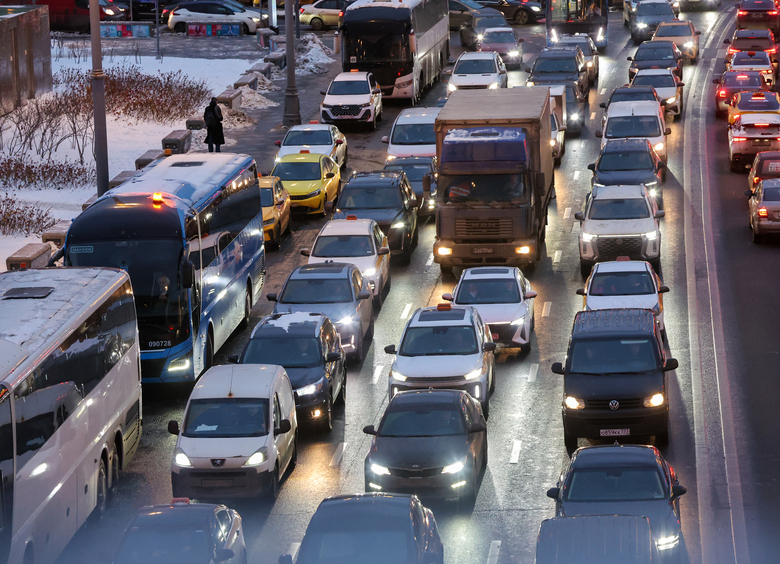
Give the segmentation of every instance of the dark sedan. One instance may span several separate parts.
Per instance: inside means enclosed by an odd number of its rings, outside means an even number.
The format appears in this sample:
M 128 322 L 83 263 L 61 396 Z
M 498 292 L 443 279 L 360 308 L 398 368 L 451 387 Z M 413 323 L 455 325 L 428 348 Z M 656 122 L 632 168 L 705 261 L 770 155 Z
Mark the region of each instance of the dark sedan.
M 725 71 L 720 79 L 713 79 L 713 83 L 718 85 L 715 95 L 715 112 L 717 117 L 724 117 L 728 111 L 728 107 L 736 94 L 740 92 L 752 92 L 769 91 L 771 88 L 764 76 L 760 71 Z
M 499 13 L 491 14 L 483 14 L 475 15 L 470 22 L 463 24 L 460 28 L 459 34 L 461 45 L 466 49 L 475 50 L 480 38 L 488 28 L 503 28 L 510 27 L 505 18 Z
M 630 515 L 643 516 L 649 519 L 656 545 L 660 553 L 673 558 L 679 554 L 682 537 L 680 518 L 679 498 L 686 493 L 686 488 L 680 486 L 674 470 L 664 459 L 659 450 L 652 446 L 630 445 L 604 445 L 581 448 L 574 452 L 568 467 L 562 474 L 557 486 L 548 490 L 547 495 L 556 501 L 556 516 L 599 515 Z
M 651 68 L 672 69 L 681 81 L 683 74 L 682 66 L 683 62 L 682 54 L 675 44 L 670 41 L 646 41 L 639 46 L 633 57 L 627 57 L 627 61 L 632 61 L 628 71 L 629 82 L 638 70 Z
M 387 162 L 384 168 L 385 171 L 403 171 L 414 191 L 418 202 L 418 216 L 430 216 L 435 212 L 436 194 L 436 174 L 435 157 L 399 157 Z
M 655 198 L 658 203 L 659 208 L 663 208 L 663 197 L 662 184 L 665 177 L 666 165 L 658 156 L 647 138 L 628 138 L 624 139 L 609 139 L 604 146 L 596 162 L 588 165 L 588 169 L 594 172 L 591 181 L 592 186 L 598 184 L 606 186 L 615 185 L 623 185 L 640 183 L 645 184 L 649 195 Z
M 766 51 L 770 56 L 776 69 L 778 68 L 777 59 L 777 45 L 772 31 L 767 29 L 736 29 L 731 40 L 725 38 L 724 43 L 729 45 L 725 60 L 728 65 L 735 53 L 743 51 Z
M 736 22 L 737 28 L 746 29 L 769 29 L 778 34 L 780 20 L 778 14 L 778 8 L 773 0 L 744 0 L 737 5 L 737 15 Z
M 401 254 L 409 262 L 418 238 L 418 200 L 404 172 L 396 171 L 375 171 L 354 174 L 343 188 L 336 205 L 336 209 L 333 219 L 344 219 L 351 215 L 361 219 L 374 219 L 387 236 L 392 254 Z M 326 206 L 331 207 L 329 202 Z
M 459 30 L 462 26 L 471 22 L 473 18 L 482 15 L 502 15 L 496 10 L 486 8 L 473 0 L 448 0 L 449 8 L 450 30 Z
M 377 430 L 373 425 L 365 427 L 364 432 L 374 436 L 365 464 L 365 491 L 384 491 L 404 493 L 429 494 L 445 498 L 465 498 L 472 502 L 476 499 L 481 477 L 487 465 L 487 428 L 479 402 L 465 391 L 436 389 L 432 390 L 399 392 L 390 401 Z
M 508 0 L 475 0 L 484 7 L 495 9 L 501 12 L 507 20 L 519 25 L 524 25 L 534 23 L 539 19 L 544 17 L 544 11 L 541 3 L 528 1 Z

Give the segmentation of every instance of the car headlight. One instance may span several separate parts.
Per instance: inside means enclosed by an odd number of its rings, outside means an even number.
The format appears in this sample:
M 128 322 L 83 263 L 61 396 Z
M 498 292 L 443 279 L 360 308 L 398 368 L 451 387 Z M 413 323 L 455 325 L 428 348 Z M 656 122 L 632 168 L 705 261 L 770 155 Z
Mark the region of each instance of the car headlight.
M 177 449 L 177 450 L 174 456 L 174 464 L 180 467 L 192 467 L 192 463 L 188 457 L 181 449 Z
M 452 255 L 452 249 L 450 248 L 445 247 L 441 247 L 437 249 L 437 254 L 440 256 L 448 256 Z
M 478 34 L 477 36 L 477 40 L 480 41 L 484 40 L 483 39 L 483 35 L 482 34 Z
M 107 8 L 104 10 L 105 14 L 110 15 L 115 15 L 115 14 L 114 10 L 110 8 Z
M 311 395 L 317 392 L 323 388 L 325 380 L 326 379 L 322 378 L 316 382 L 312 384 L 307 385 L 295 390 L 296 394 L 300 397 L 301 396 Z
M 535 6 L 533 6 L 532 5 L 531 10 L 535 12 L 539 12 L 540 10 L 540 8 Z
M 271 219 L 264 220 L 263 223 L 264 226 L 268 226 L 272 225 L 276 222 L 276 218 L 269 218 Z
M 657 548 L 659 551 L 673 548 L 679 544 L 679 534 L 677 534 L 659 538 L 656 542 Z
M 267 455 L 267 451 L 266 447 L 262 447 L 257 451 L 250 456 L 244 464 L 243 466 L 247 467 L 258 466 L 265 462 L 268 458 Z
M 657 231 L 651 231 L 653 232 L 648 232 L 643 235 L 648 241 L 652 241 L 657 239 L 658 234 Z
M 258 23 L 262 20 L 259 18 L 253 17 L 251 18 L 253 22 Z
M 455 84 L 449 83 L 448 86 L 448 91 L 451 92 L 457 90 L 457 86 Z
M 655 188 L 651 188 L 649 191 L 650 196 L 654 198 L 657 196 L 657 191 Z
M 390 473 L 388 468 L 374 463 L 372 463 L 370 467 L 371 470 L 374 474 L 379 475 L 389 475 Z
M 578 121 L 580 117 L 581 116 L 577 113 L 574 113 L 570 116 L 573 121 Z
M 593 67 L 593 63 L 592 61 L 588 61 L 586 64 L 586 66 L 590 68 Z
M 512 321 L 510 325 L 513 326 L 520 326 L 524 325 L 525 319 L 525 317 L 521 317 Z
M 550 142 L 550 146 L 553 147 L 555 147 L 557 144 L 557 140 L 553 139 Z
M 368 277 L 372 276 L 376 274 L 376 269 L 372 267 L 364 271 L 363 272 L 363 276 L 368 276 Z
M 536 84 L 532 81 L 527 81 L 526 85 L 529 86 L 533 86 Z
M 583 400 L 570 396 L 565 397 L 565 404 L 567 408 L 574 410 L 579 410 L 584 409 L 585 405 Z
M 664 143 L 660 142 L 654 146 L 654 150 L 658 152 L 658 151 L 662 151 L 664 148 Z
M 679 8 L 678 7 L 680 6 L 679 2 L 675 2 L 674 4 L 673 2 L 673 7 Z
M 442 470 L 442 474 L 455 474 L 461 471 L 466 466 L 462 460 L 457 462 L 450 465 L 445 466 Z
M 596 235 L 585 232 L 581 232 L 581 237 L 584 242 L 591 242 L 595 237 L 596 239 Z
M 519 51 L 511 51 L 506 54 L 510 57 L 513 58 L 520 56 L 519 55 Z
M 399 381 L 404 382 L 408 379 L 407 378 L 406 376 L 396 371 L 391 370 L 390 373 L 390 377 L 394 379 Z
M 491 89 L 497 89 L 499 88 L 499 84 L 497 83 L 491 83 L 488 88 Z
M 642 29 L 647 28 L 647 24 L 642 22 L 638 22 L 637 24 L 637 28 Z
M 667 99 L 666 98 L 666 103 L 669 104 L 671 104 L 675 102 L 677 97 L 675 96 Z
M 413 79 L 412 79 L 396 84 L 397 89 L 398 88 L 406 88 L 412 85 L 413 83 Z
M 403 221 L 399 222 L 397 222 L 391 225 L 391 229 L 399 229 L 404 228 L 405 225 Z
M 684 49 L 685 48 L 692 48 L 693 46 L 693 42 L 687 42 L 683 44 Z
M 657 407 L 663 405 L 665 400 L 663 393 L 657 393 L 652 396 L 644 398 L 643 403 L 644 407 Z
M 353 315 L 349 315 L 343 317 L 337 321 L 336 322 L 337 325 L 351 325 L 355 322 L 355 318 Z
M 307 197 L 309 198 L 318 196 L 321 192 L 321 189 L 319 189 L 311 193 L 307 194 L 306 198 Z
M 190 356 L 188 355 L 178 358 L 174 360 L 169 364 L 168 371 L 171 372 L 188 370 L 191 366 Z
M 467 380 L 472 380 L 480 377 L 483 373 L 482 367 L 472 371 L 466 374 L 464 377 Z
M 268 14 L 262 14 L 262 19 L 268 19 Z

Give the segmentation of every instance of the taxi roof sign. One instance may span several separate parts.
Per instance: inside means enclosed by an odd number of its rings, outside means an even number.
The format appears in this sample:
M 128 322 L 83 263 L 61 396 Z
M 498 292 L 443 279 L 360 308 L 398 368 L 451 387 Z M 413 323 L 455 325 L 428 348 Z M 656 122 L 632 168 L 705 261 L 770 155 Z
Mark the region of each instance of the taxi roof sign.
M 189 505 L 191 502 L 189 498 L 185 497 L 173 497 L 171 501 L 170 505 Z
M 437 305 L 437 311 L 448 311 L 452 309 L 452 304 L 450 303 L 441 303 Z

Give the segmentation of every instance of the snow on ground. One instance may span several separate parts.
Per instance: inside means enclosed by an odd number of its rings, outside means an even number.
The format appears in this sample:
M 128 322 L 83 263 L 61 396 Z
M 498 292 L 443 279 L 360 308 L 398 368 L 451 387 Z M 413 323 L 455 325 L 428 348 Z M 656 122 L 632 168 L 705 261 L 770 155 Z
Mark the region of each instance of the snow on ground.
M 242 92 L 242 108 L 257 109 L 262 109 L 264 108 L 278 106 L 278 103 L 274 102 L 263 96 L 259 93 L 246 86 L 239 88 Z
M 312 33 L 302 35 L 296 50 L 296 75 L 322 74 L 328 71 L 327 66 L 336 61 L 329 56 L 333 54 L 333 50 L 324 45 L 318 36 Z M 286 78 L 286 69 L 280 69 L 274 66 L 271 78 L 274 80 L 281 80 Z

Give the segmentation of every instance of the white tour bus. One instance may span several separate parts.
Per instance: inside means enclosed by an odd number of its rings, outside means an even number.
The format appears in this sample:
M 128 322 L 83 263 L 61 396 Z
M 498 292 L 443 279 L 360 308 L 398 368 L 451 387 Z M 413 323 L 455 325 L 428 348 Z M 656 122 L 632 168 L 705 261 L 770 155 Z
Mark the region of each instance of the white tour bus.
M 104 268 L 61 268 L 0 273 L 0 564 L 41 564 L 53 562 L 91 513 L 98 517 L 104 513 L 107 495 L 137 450 L 141 434 L 141 372 L 135 306 L 129 277 L 124 271 Z

